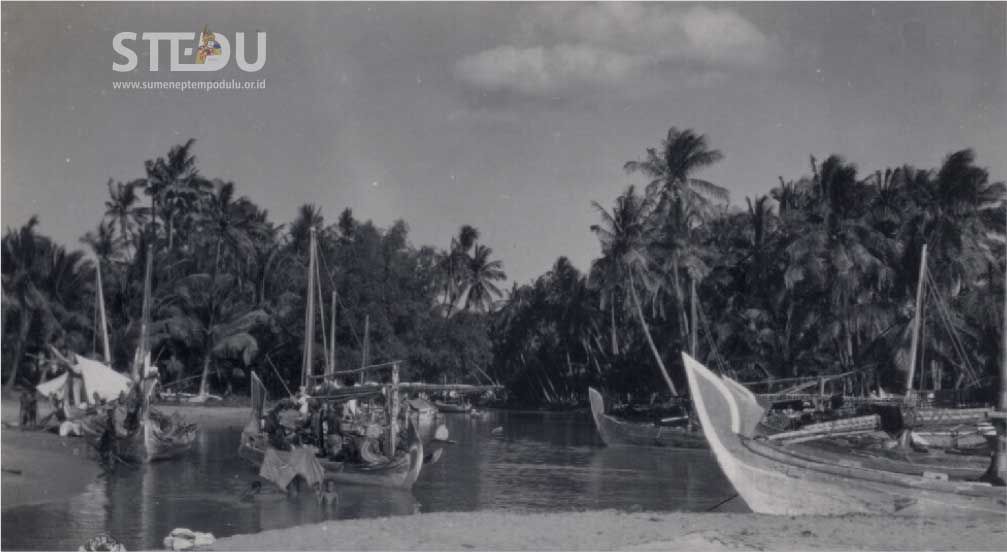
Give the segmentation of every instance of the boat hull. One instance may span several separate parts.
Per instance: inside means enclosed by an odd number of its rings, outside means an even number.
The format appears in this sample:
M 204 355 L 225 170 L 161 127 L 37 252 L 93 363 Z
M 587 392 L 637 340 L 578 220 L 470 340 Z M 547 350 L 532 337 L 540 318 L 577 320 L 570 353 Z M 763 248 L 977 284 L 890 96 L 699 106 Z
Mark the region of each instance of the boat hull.
M 142 424 L 142 431 L 144 443 L 144 461 L 149 462 L 171 459 L 185 454 L 192 448 L 197 432 L 194 426 L 169 435 L 165 435 L 153 426 L 153 424 L 148 421 Z
M 708 448 L 705 437 L 701 431 L 691 431 L 685 428 L 656 426 L 651 424 L 628 422 L 605 413 L 603 396 L 596 389 L 588 388 L 592 414 L 598 432 L 606 446 L 634 446 L 697 449 L 703 449 Z
M 424 453 L 422 441 L 416 433 L 415 428 L 410 424 L 410 440 L 406 452 L 401 452 L 387 463 L 372 466 L 318 459 L 327 477 L 341 484 L 359 485 L 401 489 L 410 489 L 418 478 L 424 463 Z M 239 449 L 239 456 L 257 467 L 262 465 L 267 445 L 267 436 L 261 432 L 250 431 L 249 427 L 258 425 L 253 421 L 242 433 Z
M 1007 495 L 1004 488 L 976 482 L 939 480 L 925 475 L 912 475 L 865 467 L 854 461 L 826 461 L 799 455 L 786 447 L 755 438 L 751 419 L 759 415 L 759 407 L 752 394 L 731 380 L 717 376 L 687 355 L 683 355 L 694 405 L 708 441 L 722 470 L 751 509 L 757 513 L 787 515 L 833 515 L 857 513 L 932 516 L 998 516 L 1001 520 L 1007 512 Z
M 446 403 L 436 402 L 434 403 L 440 413 L 468 413 L 472 408 L 471 404 L 464 403 L 462 404 Z

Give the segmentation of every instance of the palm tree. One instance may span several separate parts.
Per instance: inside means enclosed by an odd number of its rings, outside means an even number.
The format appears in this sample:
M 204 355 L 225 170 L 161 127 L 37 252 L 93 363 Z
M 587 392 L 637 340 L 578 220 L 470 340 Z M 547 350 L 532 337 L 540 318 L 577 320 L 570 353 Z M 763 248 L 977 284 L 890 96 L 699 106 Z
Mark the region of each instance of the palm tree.
M 321 211 L 321 208 L 313 204 L 302 204 L 298 210 L 297 218 L 291 223 L 289 231 L 290 239 L 290 244 L 293 249 L 303 255 L 307 256 L 310 229 L 314 227 L 320 236 L 324 228 L 324 218 Z
M 908 230 L 921 229 L 923 242 L 927 243 L 933 257 L 934 273 L 944 289 L 949 290 L 953 296 L 985 269 L 988 263 L 995 262 L 994 252 L 998 250 L 993 244 L 990 237 L 994 229 L 1002 231 L 1003 221 L 996 213 L 1005 197 L 1005 186 L 1003 182 L 990 182 L 988 172 L 974 164 L 974 151 L 967 149 L 950 154 L 935 175 L 928 173 L 921 173 L 909 182 L 909 192 L 914 195 L 921 208 L 918 216 L 909 221 Z
M 180 226 L 185 226 L 187 216 L 212 187 L 211 183 L 200 176 L 196 163 L 196 157 L 190 153 L 196 139 L 190 139 L 184 144 L 172 147 L 166 158 L 159 158 L 155 160 L 148 160 L 145 165 L 147 175 L 145 192 L 151 197 L 151 212 L 152 222 L 156 224 L 158 215 L 166 228 L 168 250 L 172 250 L 175 245 L 175 235 Z
M 712 201 L 725 202 L 730 198 L 728 190 L 709 181 L 695 177 L 694 173 L 721 160 L 724 155 L 718 150 L 709 148 L 705 135 L 697 134 L 691 129 L 680 130 L 672 126 L 663 140 L 659 149 L 648 148 L 644 160 L 625 162 L 624 169 L 629 173 L 641 172 L 650 180 L 646 189 L 647 195 L 656 198 L 658 217 L 664 221 L 661 241 L 668 271 L 672 280 L 672 289 L 678 309 L 680 327 L 684 337 L 690 331 L 686 311 L 681 270 L 684 262 L 692 263 L 698 258 L 692 250 L 692 227 L 711 215 Z M 693 268 L 691 277 L 697 277 Z
M 37 216 L 32 216 L 27 223 L 18 230 L 8 229 L 2 239 L 4 308 L 5 321 L 15 314 L 19 322 L 11 365 L 11 371 L 5 387 L 10 389 L 16 381 L 18 369 L 23 355 L 23 349 L 28 336 L 34 309 L 42 300 L 41 295 L 36 286 L 45 239 L 36 234 L 35 230 L 39 222 Z
M 2 241 L 2 255 L 5 319 L 16 314 L 19 323 L 15 341 L 10 375 L 5 387 L 11 388 L 17 380 L 18 371 L 29 337 L 29 329 L 35 324 L 38 329 L 38 346 L 42 347 L 55 335 L 64 335 L 80 341 L 90 322 L 90 317 L 83 313 L 83 301 L 91 288 L 90 276 L 92 268 L 80 251 L 69 252 L 61 246 L 55 245 L 49 239 L 35 234 L 39 219 L 35 215 L 18 230 L 7 229 Z
M 451 316 L 454 309 L 465 295 L 468 287 L 473 278 L 471 272 L 473 265 L 473 258 L 469 253 L 475 245 L 479 237 L 479 232 L 474 226 L 464 225 L 459 230 L 458 237 L 452 237 L 450 246 L 448 250 L 439 254 L 436 261 L 439 284 L 442 294 L 447 316 Z
M 200 223 L 208 239 L 213 243 L 214 258 L 207 286 L 214 289 L 221 283 L 219 278 L 222 254 L 225 247 L 237 258 L 248 258 L 254 250 L 251 234 L 257 230 L 253 225 L 258 213 L 245 198 L 234 201 L 234 183 L 216 182 L 215 191 L 206 198 Z M 211 292 L 205 298 L 207 304 L 203 313 L 206 317 L 202 321 L 206 343 L 203 348 L 205 353 L 199 394 L 204 397 L 209 393 L 208 383 L 210 364 L 210 356 L 216 346 L 216 340 L 231 337 L 226 335 L 213 335 L 220 316 L 227 313 L 220 311 L 219 304 L 223 298 L 217 292 Z
M 199 395 L 206 397 L 209 393 L 208 378 L 214 359 L 229 358 L 239 359 L 247 367 L 258 353 L 258 342 L 253 335 L 254 330 L 268 323 L 269 315 L 261 310 L 250 310 L 241 300 L 241 290 L 232 276 L 225 274 L 213 279 L 207 273 L 197 273 L 182 278 L 161 302 L 158 319 L 151 325 L 151 348 L 160 347 L 171 341 L 189 349 L 202 360 L 202 368 Z
M 492 307 L 494 299 L 501 296 L 503 292 L 493 283 L 506 279 L 501 260 L 490 260 L 492 249 L 480 244 L 475 246 L 473 254 L 469 260 L 465 283 L 465 310 L 469 311 L 473 310 L 483 312 L 487 312 Z
M 660 149 L 648 148 L 644 160 L 626 162 L 624 168 L 628 173 L 640 172 L 651 179 L 647 187 L 647 195 L 659 194 L 671 198 L 682 198 L 688 203 L 700 207 L 706 207 L 712 200 L 727 201 L 729 193 L 726 189 L 703 179 L 695 178 L 692 174 L 698 170 L 712 165 L 723 158 L 722 152 L 709 149 L 705 135 L 697 134 L 691 129 L 680 130 L 672 126 L 662 141 Z
M 814 205 L 808 217 L 800 226 L 792 229 L 796 238 L 787 246 L 788 268 L 785 276 L 788 286 L 792 288 L 803 283 L 812 286 L 822 301 L 823 320 L 819 333 L 824 343 L 831 342 L 835 346 L 841 369 L 851 369 L 854 365 L 859 337 L 876 333 L 890 324 L 883 310 L 878 308 L 881 290 L 890 285 L 893 279 L 892 262 L 897 253 L 896 244 L 869 223 L 868 215 L 874 189 L 856 179 L 856 167 L 837 156 L 830 156 L 819 168 L 812 157 Z
M 654 294 L 659 286 L 659 279 L 655 272 L 652 248 L 657 236 L 657 230 L 652 219 L 655 208 L 654 202 L 650 197 L 637 195 L 634 187 L 630 186 L 623 195 L 619 196 L 611 213 L 596 202 L 591 203 L 602 217 L 601 224 L 591 226 L 591 230 L 598 236 L 602 247 L 602 257 L 596 263 L 593 271 L 601 281 L 594 283 L 602 289 L 602 296 L 614 297 L 618 289 L 632 301 L 633 308 L 661 374 L 673 395 L 677 395 L 677 390 L 669 375 L 652 337 L 644 315 L 637 287 L 641 287 L 647 293 Z
M 110 198 L 105 202 L 105 221 L 111 229 L 118 233 L 118 237 L 124 244 L 134 242 L 138 231 L 144 223 L 148 209 L 138 206 L 139 198 L 136 193 L 137 187 L 143 186 L 143 180 L 136 180 L 128 183 L 116 182 L 110 179 L 107 184 Z
M 98 225 L 94 231 L 88 231 L 84 236 L 80 238 L 80 242 L 88 246 L 97 257 L 106 264 L 111 260 L 116 257 L 121 241 L 116 235 L 111 221 L 100 221 Z

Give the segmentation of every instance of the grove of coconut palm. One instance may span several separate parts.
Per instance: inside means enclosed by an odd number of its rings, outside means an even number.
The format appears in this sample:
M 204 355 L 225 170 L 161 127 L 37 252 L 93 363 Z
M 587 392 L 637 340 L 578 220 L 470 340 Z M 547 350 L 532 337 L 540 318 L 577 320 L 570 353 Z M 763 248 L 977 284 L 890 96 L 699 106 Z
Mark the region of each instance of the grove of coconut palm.
M 152 360 L 166 372 L 161 379 L 176 390 L 222 394 L 247 385 L 249 371 L 256 371 L 277 396 L 299 379 L 303 352 L 309 229 L 318 230 L 320 290 L 325 299 L 337 294 L 335 357 L 342 369 L 360 366 L 365 317 L 369 319 L 370 362 L 404 360 L 404 378 L 486 383 L 491 364 L 488 314 L 501 294 L 495 284 L 506 278 L 502 264 L 478 238 L 476 227 L 463 226 L 467 247 L 441 252 L 433 247 L 414 247 L 408 240 L 408 226 L 400 220 L 386 229 L 355 218 L 347 207 L 328 226 L 322 208 L 306 204 L 289 224 L 275 224 L 267 212 L 239 192 L 241 185 L 204 176 L 199 169 L 194 140 L 172 148 L 166 156 L 144 162 L 140 178 L 109 182 L 105 217 L 80 239 L 86 250 L 69 251 L 41 234 L 44 222 L 34 218 L 22 228 L 8 229 L 3 238 L 3 367 L 7 385 L 39 384 L 48 345 L 56 344 L 86 355 L 101 357 L 101 340 L 95 316 L 95 265 L 100 262 L 114 368 L 128 373 L 140 338 L 145 264 L 148 251 L 153 260 L 149 342 Z M 320 368 L 332 321 L 330 301 L 325 300 L 325 335 L 316 323 L 314 363 Z M 444 309 L 447 296 L 453 298 L 452 309 Z
M 1005 186 L 977 164 L 972 150 L 953 151 L 932 170 L 898 165 L 866 174 L 839 155 L 811 161 L 807 175 L 767 184 L 768 194 L 745 199 L 743 209 L 726 202 L 730 183 L 714 183 L 701 179 L 702 170 L 726 157 L 697 132 L 672 128 L 659 147 L 646 150 L 642 160 L 626 162 L 627 173 L 644 177 L 624 190 L 611 204 L 593 203 L 599 222 L 590 228 L 602 252 L 584 275 L 561 257 L 551 270 L 528 285 L 516 285 L 494 319 L 494 377 L 506 382 L 522 402 L 582 403 L 587 384 L 642 398 L 677 392 L 685 384 L 678 353 L 692 349 L 701 360 L 746 380 L 834 374 L 855 370 L 889 390 L 902 390 L 910 360 L 910 332 L 922 245 L 929 247 L 927 308 L 922 309 L 922 344 L 914 388 L 990 387 L 1001 359 L 1005 257 Z M 695 316 L 688 290 L 696 288 Z
M 680 393 L 685 388 L 679 352 L 690 351 L 709 365 L 748 380 L 861 372 L 868 381 L 896 391 L 905 387 L 921 251 L 929 249 L 916 386 L 928 388 L 982 387 L 991 383 L 1001 358 L 1004 288 L 1005 185 L 988 174 L 971 150 L 955 151 L 926 168 L 894 164 L 867 172 L 837 154 L 810 160 L 807 173 L 765 183 L 766 194 L 729 203 L 730 182 L 710 182 L 706 169 L 731 158 L 700 132 L 672 127 L 654 148 L 625 163 L 625 181 L 611 183 L 611 197 L 585 204 L 597 221 L 582 231 L 584 241 L 598 244 L 598 257 L 580 269 L 562 256 L 542 275 L 528 283 L 508 282 L 503 265 L 475 225 L 462 225 L 437 246 L 413 246 L 404 220 L 384 228 L 356 218 L 348 206 L 336 211 L 305 203 L 292 221 L 280 225 L 235 184 L 202 174 L 191 140 L 144 164 L 140 174 L 108 181 L 105 217 L 90 224 L 80 241 L 85 250 L 74 252 L 44 236 L 44 219 L 6 230 L 3 240 L 3 375 L 6 386 L 38 384 L 47 347 L 53 344 L 85 354 L 102 353 L 95 306 L 95 267 L 101 267 L 113 366 L 127 372 L 140 338 L 145 261 L 149 252 L 153 268 L 149 337 L 152 360 L 166 371 L 164 382 L 192 392 L 225 393 L 243 387 L 254 369 L 276 395 L 300 379 L 304 342 L 308 255 L 312 228 L 318 240 L 318 297 L 312 363 L 320 369 L 333 346 L 338 370 L 363 363 L 366 319 L 371 361 L 405 360 L 403 379 L 504 384 L 516 404 L 581 405 L 589 384 L 641 399 Z M 336 343 L 327 342 L 334 322 Z

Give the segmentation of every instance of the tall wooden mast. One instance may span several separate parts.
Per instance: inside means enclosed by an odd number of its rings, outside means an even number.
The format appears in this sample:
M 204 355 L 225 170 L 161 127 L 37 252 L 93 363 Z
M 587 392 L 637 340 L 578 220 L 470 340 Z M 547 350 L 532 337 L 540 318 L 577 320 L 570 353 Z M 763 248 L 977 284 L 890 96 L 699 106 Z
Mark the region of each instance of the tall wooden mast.
M 151 231 L 151 238 L 147 243 L 145 249 L 145 271 L 143 293 L 140 339 L 131 372 L 131 376 L 134 381 L 138 381 L 144 376 L 141 372 L 145 367 L 145 360 L 149 346 L 149 336 L 150 314 L 152 286 L 152 274 L 154 237 Z
M 910 355 L 910 364 L 905 387 L 904 402 L 910 402 L 912 394 L 912 386 L 915 373 L 919 347 L 922 302 L 925 283 L 927 260 L 927 247 L 924 243 L 922 250 L 916 294 L 914 316 L 912 326 L 912 337 Z
M 999 372 L 998 410 L 993 413 L 994 423 L 997 427 L 997 441 L 996 446 L 987 477 L 997 484 L 1002 485 L 1007 484 L 1007 262 L 1005 262 L 1005 290 L 1003 347 Z M 1007 233 L 1005 233 L 1005 249 L 1007 249 Z
M 309 383 L 312 369 L 314 332 L 314 313 L 315 309 L 314 304 L 315 290 L 314 286 L 316 255 L 316 230 L 313 225 L 310 229 L 309 258 L 307 292 L 307 300 L 305 312 L 305 340 L 303 356 L 301 385 L 306 387 Z
M 106 364 L 111 365 L 111 355 L 108 332 L 107 321 L 103 293 L 103 287 L 101 273 L 101 261 L 97 258 L 96 265 L 96 298 L 99 314 L 99 322 L 101 330 L 103 349 L 103 358 Z
M 326 367 L 327 368 L 326 379 L 331 379 L 336 369 L 335 361 L 336 339 L 337 307 L 338 296 L 336 291 L 333 291 L 331 295 L 331 314 L 330 341 L 329 360 Z

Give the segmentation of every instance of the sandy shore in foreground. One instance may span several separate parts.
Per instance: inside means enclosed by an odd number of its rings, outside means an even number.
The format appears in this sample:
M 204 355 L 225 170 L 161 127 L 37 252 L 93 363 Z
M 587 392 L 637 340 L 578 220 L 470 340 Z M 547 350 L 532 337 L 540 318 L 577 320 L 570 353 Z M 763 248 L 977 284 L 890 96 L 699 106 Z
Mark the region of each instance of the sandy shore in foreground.
M 215 550 L 665 550 L 1003 550 L 1007 544 L 1007 521 L 937 520 L 866 516 L 819 517 L 787 517 L 750 514 L 648 513 L 625 514 L 612 511 L 539 514 L 520 514 L 500 512 L 435 513 L 404 517 L 338 521 L 221 539 L 210 547 Z

